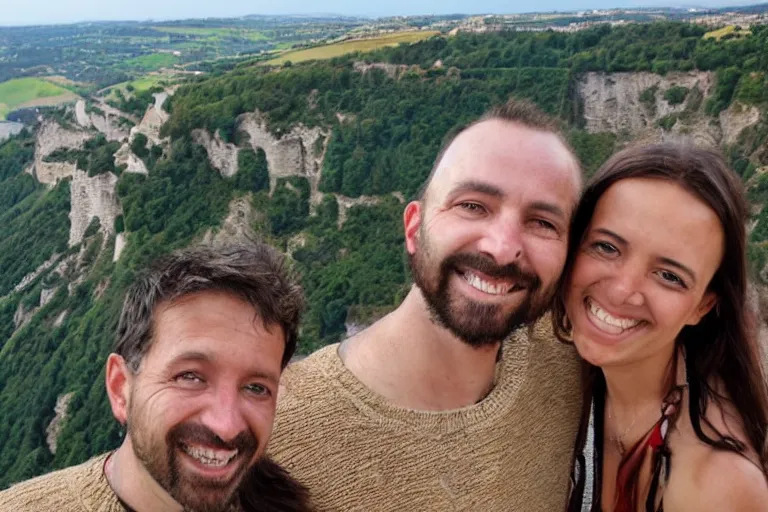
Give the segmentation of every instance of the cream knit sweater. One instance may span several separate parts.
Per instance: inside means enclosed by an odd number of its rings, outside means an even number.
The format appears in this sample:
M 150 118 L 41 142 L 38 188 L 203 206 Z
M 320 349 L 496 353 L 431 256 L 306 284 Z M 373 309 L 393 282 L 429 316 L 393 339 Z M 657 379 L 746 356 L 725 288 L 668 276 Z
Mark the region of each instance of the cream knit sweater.
M 10 489 L 0 492 L 0 512 L 125 512 L 123 508 L 109 486 L 103 472 L 103 467 L 108 454 L 102 454 L 82 464 L 51 473 L 14 485 Z
M 337 345 L 326 347 L 304 360 L 291 365 L 285 373 L 276 422 L 269 448 L 272 457 L 308 488 L 318 511 L 496 511 L 557 512 L 564 510 L 568 490 L 573 447 L 580 410 L 579 368 L 574 349 L 555 340 L 545 319 L 532 332 L 521 330 L 505 343 L 494 389 L 482 402 L 456 411 L 426 412 L 398 408 L 371 392 L 345 368 L 337 353 Z

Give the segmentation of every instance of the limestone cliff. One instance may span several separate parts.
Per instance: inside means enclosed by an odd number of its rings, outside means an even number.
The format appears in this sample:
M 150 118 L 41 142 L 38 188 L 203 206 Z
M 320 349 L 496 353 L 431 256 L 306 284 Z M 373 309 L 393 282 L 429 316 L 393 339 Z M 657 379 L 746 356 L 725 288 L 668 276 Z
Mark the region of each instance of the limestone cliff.
M 81 127 L 86 128 L 92 127 L 101 133 L 104 134 L 107 140 L 122 141 L 127 139 L 129 135 L 128 129 L 122 126 L 119 121 L 121 117 L 125 117 L 124 114 L 118 111 L 108 111 L 101 115 L 95 112 L 88 114 L 86 110 L 86 104 L 84 100 L 78 100 L 75 106 L 75 115 L 77 122 Z
M 117 178 L 113 173 L 105 173 L 90 177 L 85 172 L 77 170 L 74 174 L 71 186 L 71 201 L 69 246 L 71 247 L 81 242 L 85 232 L 93 217 L 99 218 L 102 232 L 108 235 L 114 233 L 115 220 L 121 212 L 115 189 Z
M 66 420 L 69 404 L 75 393 L 71 392 L 59 396 L 54 408 L 55 416 L 46 429 L 46 441 L 50 451 L 52 454 L 56 454 L 58 436 L 65 421 Z
M 73 176 L 76 170 L 76 164 L 67 162 L 45 162 L 44 159 L 56 150 L 61 148 L 76 149 L 82 148 L 83 144 L 93 136 L 89 131 L 64 128 L 55 121 L 47 118 L 40 126 L 36 141 L 33 165 L 27 171 L 37 178 L 38 182 L 51 186 L 61 179 Z
M 318 189 L 322 164 L 329 137 L 329 133 L 318 127 L 309 128 L 301 124 L 295 125 L 290 132 L 279 137 L 275 137 L 268 129 L 265 118 L 258 112 L 244 114 L 239 117 L 239 129 L 248 134 L 250 143 L 254 150 L 260 148 L 264 150 L 268 164 L 270 179 L 270 192 L 274 191 L 278 179 L 293 176 L 299 176 L 309 179 L 311 191 L 311 203 L 316 206 L 322 199 L 322 195 Z M 318 150 L 317 146 L 318 141 L 322 141 L 322 149 Z
M 665 91 L 674 86 L 682 86 L 690 90 L 697 89 L 705 100 L 710 95 L 714 84 L 714 75 L 709 72 L 692 71 L 671 73 L 664 76 L 646 72 L 628 73 L 584 73 L 577 82 L 577 92 L 583 103 L 583 116 L 586 123 L 585 128 L 590 132 L 611 132 L 631 137 L 641 135 L 649 130 L 658 131 L 656 124 L 659 120 L 671 114 L 683 112 L 688 105 L 684 102 L 677 105 L 671 105 L 664 97 Z M 650 101 L 642 101 L 641 96 L 647 91 L 651 91 L 653 95 Z
M 161 126 L 167 121 L 169 114 L 163 109 L 163 105 L 168 96 L 167 92 L 153 94 L 155 101 L 154 105 L 149 106 L 145 114 L 139 124 L 131 129 L 130 134 L 129 141 L 132 140 L 136 133 L 142 133 L 154 144 L 159 144 L 162 142 L 159 134 Z
M 114 162 L 116 166 L 124 166 L 124 172 L 129 172 L 147 175 L 148 171 L 144 162 L 131 151 L 129 144 L 124 143 L 114 155 Z
M 239 149 L 234 144 L 228 143 L 222 140 L 218 132 L 212 137 L 206 130 L 198 129 L 194 129 L 192 133 L 193 140 L 204 147 L 207 152 L 210 164 L 219 171 L 222 176 L 226 177 L 230 177 L 236 174 L 238 170 L 238 153 Z
M 722 143 L 728 145 L 737 142 L 739 134 L 746 128 L 754 125 L 758 123 L 760 119 L 760 111 L 756 106 L 745 105 L 738 102 L 733 102 L 727 109 L 720 113 L 719 119 L 723 134 Z

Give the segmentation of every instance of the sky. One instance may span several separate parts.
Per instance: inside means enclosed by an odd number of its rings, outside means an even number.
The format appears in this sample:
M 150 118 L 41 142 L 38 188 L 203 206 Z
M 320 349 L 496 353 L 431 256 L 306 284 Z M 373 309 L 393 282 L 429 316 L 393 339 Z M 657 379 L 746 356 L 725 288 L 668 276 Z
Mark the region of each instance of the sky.
M 694 6 L 715 7 L 751 4 L 760 1 L 738 0 L 540 0 L 536 2 L 501 0 L 389 0 L 385 2 L 353 0 L 226 0 L 222 2 L 201 0 L 1 0 L 4 5 L 0 13 L 0 26 L 62 23 L 104 20 L 158 20 L 215 17 L 234 17 L 252 14 L 305 14 L 328 13 L 349 15 L 372 16 L 461 13 L 466 14 L 531 12 L 536 11 L 596 9 L 614 7 L 653 6 L 690 7 Z

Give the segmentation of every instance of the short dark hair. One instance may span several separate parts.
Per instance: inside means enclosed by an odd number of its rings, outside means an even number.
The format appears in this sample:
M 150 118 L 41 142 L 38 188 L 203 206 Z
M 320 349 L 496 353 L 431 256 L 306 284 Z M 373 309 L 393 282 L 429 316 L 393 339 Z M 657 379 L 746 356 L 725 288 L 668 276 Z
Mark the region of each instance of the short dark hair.
M 422 199 L 445 153 L 459 135 L 468 129 L 482 122 L 492 120 L 499 120 L 514 123 L 539 131 L 552 133 L 558 136 L 565 147 L 573 154 L 573 150 L 565 139 L 558 120 L 546 113 L 533 103 L 526 100 L 511 98 L 504 103 L 492 107 L 474 121 L 455 127 L 447 133 L 443 140 L 429 175 L 418 192 L 417 199 Z M 574 161 L 579 161 L 574 155 Z
M 266 326 L 277 325 L 282 328 L 285 338 L 285 348 L 281 364 L 283 369 L 290 360 L 296 348 L 300 318 L 304 308 L 303 292 L 292 274 L 285 265 L 285 256 L 261 241 L 226 245 L 216 248 L 204 246 L 177 251 L 157 262 L 129 288 L 125 298 L 118 326 L 114 352 L 123 357 L 131 371 L 137 372 L 144 357 L 152 345 L 153 322 L 157 306 L 162 302 L 174 301 L 185 295 L 203 291 L 219 291 L 232 294 L 251 304 Z

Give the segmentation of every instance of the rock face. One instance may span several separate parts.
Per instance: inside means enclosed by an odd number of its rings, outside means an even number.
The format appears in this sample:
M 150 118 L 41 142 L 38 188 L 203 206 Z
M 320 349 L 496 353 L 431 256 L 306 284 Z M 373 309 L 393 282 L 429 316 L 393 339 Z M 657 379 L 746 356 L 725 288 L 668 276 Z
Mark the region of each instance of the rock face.
M 46 429 L 46 438 L 47 444 L 52 454 L 56 454 L 58 436 L 60 432 L 67 415 L 69 404 L 75 393 L 71 392 L 58 397 L 57 402 L 54 408 L 55 416 Z
M 169 93 L 163 92 L 154 94 L 155 100 L 155 104 L 150 106 L 147 110 L 140 123 L 131 129 L 129 140 L 132 140 L 136 133 L 143 133 L 152 143 L 157 145 L 161 143 L 160 134 L 159 134 L 161 126 L 168 120 L 169 115 L 162 107 Z
M 222 176 L 226 177 L 230 177 L 236 174 L 238 170 L 238 155 L 239 149 L 234 144 L 228 143 L 222 140 L 218 132 L 212 137 L 206 130 L 196 129 L 192 131 L 193 140 L 201 145 L 206 149 L 210 163 L 213 167 L 219 171 Z
M 381 63 L 367 63 L 360 61 L 358 61 L 353 64 L 353 69 L 358 72 L 364 74 L 371 70 L 376 69 L 382 70 L 389 78 L 396 78 L 401 74 L 409 69 L 408 65 L 401 64 Z M 418 65 L 414 67 L 418 69 Z
M 746 128 L 757 124 L 760 119 L 760 112 L 757 107 L 744 105 L 738 102 L 733 102 L 727 109 L 720 113 L 719 118 L 722 130 L 722 143 L 730 145 L 736 142 L 740 133 Z
M 14 287 L 14 291 L 17 292 L 22 290 L 30 284 L 39 276 L 58 261 L 61 256 L 62 255 L 58 253 L 54 253 L 48 260 L 43 263 L 34 271 L 27 275 Z
M 311 202 L 314 206 L 321 201 L 322 197 L 318 190 L 321 169 L 327 145 L 329 134 L 318 127 L 308 128 L 301 124 L 294 126 L 290 132 L 278 138 L 272 135 L 267 128 L 265 118 L 258 112 L 241 115 L 239 119 L 239 129 L 248 134 L 250 138 L 250 143 L 254 150 L 260 148 L 264 150 L 268 164 L 270 179 L 270 192 L 274 191 L 278 179 L 293 176 L 305 177 L 309 180 L 311 191 Z M 322 140 L 322 150 L 317 152 L 318 140 Z
M 20 123 L 3 121 L 0 121 L 0 143 L 1 143 L 11 136 L 19 133 L 23 129 L 24 125 Z
M 259 213 L 252 208 L 252 198 L 251 194 L 246 194 L 245 196 L 236 198 L 231 201 L 229 205 L 229 211 L 220 228 L 216 231 L 208 231 L 203 238 L 203 243 L 217 245 L 229 242 L 245 239 L 255 239 L 258 237 L 251 227 L 251 223 L 258 218 Z
M 82 130 L 74 130 L 62 128 L 57 122 L 49 119 L 44 121 L 41 126 L 36 141 L 34 162 L 28 171 L 36 177 L 39 182 L 51 186 L 61 179 L 73 176 L 76 170 L 76 164 L 65 162 L 44 162 L 44 159 L 57 149 L 63 148 L 74 149 L 80 149 L 86 141 L 92 137 L 92 133 Z
M 334 194 L 338 204 L 337 228 L 341 229 L 347 218 L 348 210 L 355 206 L 373 206 L 379 204 L 381 199 L 375 196 L 360 196 L 355 198 Z
M 14 315 L 13 320 L 16 331 L 28 323 L 34 315 L 35 309 L 26 310 L 22 302 L 20 302 Z
M 114 161 L 116 166 L 125 166 L 124 172 L 137 173 L 147 175 L 148 171 L 143 161 L 134 154 L 131 150 L 129 144 L 124 143 L 114 155 Z
M 119 259 L 121 254 L 125 247 L 127 243 L 125 233 L 120 233 L 116 235 L 115 242 L 113 257 L 113 262 L 117 262 Z
M 676 105 L 670 105 L 663 97 L 666 90 L 675 85 L 690 89 L 697 88 L 706 99 L 710 94 L 714 83 L 713 73 L 703 72 L 670 73 L 664 76 L 646 72 L 632 73 L 614 73 L 610 74 L 590 72 L 583 75 L 577 84 L 578 92 L 583 101 L 586 129 L 591 133 L 607 131 L 634 136 L 650 128 L 654 129 L 657 121 L 670 114 L 682 112 L 686 107 L 686 102 Z M 653 87 L 657 88 L 654 98 L 653 107 L 649 108 L 640 98 L 641 94 Z
M 71 187 L 71 206 L 70 219 L 71 223 L 69 245 L 71 247 L 81 242 L 85 232 L 93 217 L 98 217 L 100 221 L 101 231 L 108 235 L 114 232 L 114 221 L 121 212 L 115 189 L 117 178 L 113 173 L 104 173 L 90 178 L 85 172 L 77 170 L 74 174 L 74 178 Z

